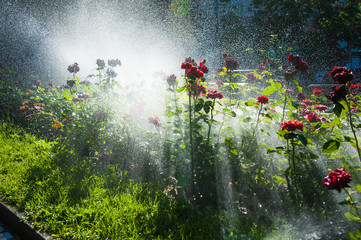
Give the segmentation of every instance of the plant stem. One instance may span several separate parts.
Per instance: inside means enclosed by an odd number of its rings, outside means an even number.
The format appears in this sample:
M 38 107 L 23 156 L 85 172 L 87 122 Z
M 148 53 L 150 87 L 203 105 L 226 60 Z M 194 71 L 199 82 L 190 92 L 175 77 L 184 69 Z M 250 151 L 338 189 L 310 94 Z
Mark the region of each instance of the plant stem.
M 261 104 L 260 109 L 258 113 L 256 126 L 255 127 L 253 131 L 253 136 L 254 136 L 259 123 L 260 114 L 262 110 L 263 104 Z
M 285 110 L 287 101 L 287 91 L 285 93 L 285 97 L 283 109 L 282 118 L 281 123 L 283 123 L 284 119 Z M 288 90 L 289 85 L 289 81 L 287 81 L 287 88 Z
M 355 139 L 356 143 L 356 147 L 359 159 L 361 162 L 361 155 L 360 148 L 358 142 L 357 136 L 356 135 L 356 131 L 354 129 L 352 118 L 350 103 L 349 103 L 346 98 L 346 104 L 347 102 L 349 120 L 351 129 Z
M 207 140 L 207 146 L 209 143 L 210 135 L 212 123 L 213 121 L 213 109 L 215 104 L 215 100 L 214 98 L 211 110 L 211 117 L 209 125 Z
M 350 200 L 352 204 L 349 205 L 355 210 L 357 216 L 361 219 L 361 216 L 359 212 L 358 211 L 357 207 L 355 207 L 353 206 L 354 202 L 355 201 L 350 193 L 344 188 L 343 189 L 347 194 L 350 198 Z
M 191 99 L 192 99 L 191 93 L 189 90 L 189 126 L 190 148 L 191 166 L 191 191 L 192 195 L 193 195 L 194 190 L 194 170 L 193 152 L 193 141 L 192 134 L 193 136 L 192 121 L 192 103 Z

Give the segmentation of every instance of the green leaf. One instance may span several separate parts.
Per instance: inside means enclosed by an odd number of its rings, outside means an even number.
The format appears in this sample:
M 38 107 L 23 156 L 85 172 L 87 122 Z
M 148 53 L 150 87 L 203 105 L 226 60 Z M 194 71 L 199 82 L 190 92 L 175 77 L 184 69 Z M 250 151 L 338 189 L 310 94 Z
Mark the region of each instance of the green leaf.
M 186 87 L 187 86 L 183 86 L 183 87 L 177 89 L 176 92 L 180 93 L 183 92 Z
M 246 117 L 248 118 L 243 119 L 243 122 L 247 123 L 251 121 L 253 119 L 250 117 Z
M 253 106 L 257 103 L 251 100 L 249 100 L 245 102 L 245 105 L 248 106 Z
M 238 155 L 238 153 L 237 149 L 231 149 L 230 152 L 234 155 Z
M 340 117 L 341 114 L 343 109 L 344 109 L 343 105 L 339 103 L 336 103 L 334 109 L 333 107 L 333 111 L 337 117 Z
M 267 150 L 267 154 L 274 153 L 272 152 L 276 152 L 278 151 L 274 148 L 272 147 L 268 147 L 270 148 L 267 148 L 266 152 Z
M 307 143 L 307 140 L 303 135 L 299 134 L 297 135 L 297 139 L 299 139 L 306 147 Z
M 335 152 L 339 149 L 340 145 L 340 141 L 336 140 L 330 140 L 326 142 L 323 146 L 321 152 L 323 154 L 331 154 Z
M 266 88 L 265 88 L 262 93 L 264 95 L 270 95 L 274 93 L 277 89 L 278 88 L 274 86 L 270 86 Z
M 64 93 L 62 93 L 64 98 L 68 100 L 72 99 L 71 98 L 70 90 L 68 89 L 67 89 L 62 92 Z
M 361 193 L 361 185 L 358 185 L 354 186 L 354 188 L 356 191 Z
M 360 221 L 361 219 L 359 217 L 355 216 L 349 212 L 347 212 L 346 211 L 345 216 L 349 221 Z
M 235 112 L 234 111 L 230 111 L 232 112 L 229 112 L 229 115 L 233 116 L 231 117 L 236 117 L 237 116 Z
M 171 117 L 175 114 L 174 113 L 170 111 L 166 113 L 166 117 L 170 118 Z

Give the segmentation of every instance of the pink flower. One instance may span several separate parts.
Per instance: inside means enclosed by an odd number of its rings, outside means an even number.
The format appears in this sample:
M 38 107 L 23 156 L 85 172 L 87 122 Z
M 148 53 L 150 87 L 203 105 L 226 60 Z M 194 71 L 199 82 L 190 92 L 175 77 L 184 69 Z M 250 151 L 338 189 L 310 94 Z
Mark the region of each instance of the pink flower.
M 286 89 L 286 94 L 291 95 L 293 94 L 293 90 L 291 89 Z
M 151 116 L 148 118 L 150 123 L 157 127 L 160 127 L 162 124 L 159 118 L 154 116 Z
M 267 97 L 263 96 L 259 96 L 257 99 L 257 103 L 260 104 L 264 104 L 264 105 L 268 103 L 269 99 Z
M 280 129 L 282 130 L 286 130 L 292 132 L 297 130 L 297 129 L 301 131 L 303 131 L 303 126 L 302 122 L 300 122 L 295 120 L 291 120 L 287 122 L 283 122 L 281 125 Z
M 51 81 L 49 84 L 50 87 L 53 87 L 53 83 Z
M 328 188 L 328 189 L 332 190 L 336 190 L 340 193 L 342 188 L 351 187 L 347 184 L 351 182 L 352 178 L 349 173 L 346 172 L 344 168 L 340 168 L 342 169 L 335 169 L 335 170 L 331 172 L 330 171 L 328 176 L 324 178 L 324 183 L 322 184 Z

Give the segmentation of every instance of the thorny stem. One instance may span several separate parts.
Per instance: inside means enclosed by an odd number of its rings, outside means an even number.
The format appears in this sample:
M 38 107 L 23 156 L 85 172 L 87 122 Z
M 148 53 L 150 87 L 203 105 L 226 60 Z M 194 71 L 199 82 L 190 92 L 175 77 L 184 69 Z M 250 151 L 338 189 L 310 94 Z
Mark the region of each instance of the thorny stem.
M 357 152 L 358 154 L 359 159 L 361 162 L 361 155 L 360 148 L 358 142 L 358 140 L 356 134 L 356 130 L 355 132 L 354 127 L 352 119 L 351 109 L 350 104 L 347 100 L 346 98 L 346 101 L 348 109 L 348 113 L 350 125 L 351 129 L 355 139 Z

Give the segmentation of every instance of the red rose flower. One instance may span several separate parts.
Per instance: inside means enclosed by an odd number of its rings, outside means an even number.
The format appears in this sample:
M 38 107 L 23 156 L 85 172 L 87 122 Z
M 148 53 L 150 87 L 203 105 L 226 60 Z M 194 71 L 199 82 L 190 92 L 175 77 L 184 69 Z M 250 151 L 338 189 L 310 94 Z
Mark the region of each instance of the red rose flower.
M 189 62 L 183 62 L 181 65 L 181 69 L 190 69 L 194 66 Z
M 320 89 L 317 88 L 313 89 L 313 93 L 315 96 L 319 96 L 326 90 L 324 89 Z
M 296 98 L 300 101 L 302 101 L 306 99 L 307 97 L 302 93 L 300 92 L 298 93 Z
M 317 105 L 316 104 L 315 109 L 320 111 L 324 111 L 328 109 L 328 107 L 324 105 Z
M 328 176 L 324 178 L 324 183 L 322 184 L 328 188 L 328 189 L 332 190 L 336 190 L 341 193 L 341 189 L 347 187 L 351 187 L 347 184 L 351 182 L 352 178 L 349 173 L 346 172 L 344 168 L 340 168 L 342 169 L 335 169 L 334 171 L 330 172 Z
M 345 84 L 349 82 L 353 79 L 353 75 L 351 70 L 346 68 L 347 67 L 336 67 L 330 72 L 330 76 L 334 79 L 334 81 L 339 83 L 341 84 Z
M 317 114 L 313 113 L 314 114 L 310 114 L 306 115 L 306 116 L 310 123 L 320 122 L 321 120 L 321 118 L 318 118 Z
M 200 62 L 198 69 L 204 73 L 208 73 L 209 69 L 202 63 L 204 62 Z
M 301 131 L 303 131 L 303 126 L 302 122 L 300 122 L 295 120 L 291 120 L 287 122 L 283 122 L 281 125 L 280 129 L 282 130 L 286 130 L 292 132 L 297 130 L 297 129 Z
M 216 99 L 221 99 L 223 98 L 223 94 L 222 91 L 219 91 L 215 89 L 212 89 L 208 90 L 207 98 Z
M 230 70 L 235 70 L 239 65 L 235 59 L 227 58 L 225 62 L 225 67 Z
M 331 100 L 334 104 L 338 103 L 339 102 L 343 99 L 346 99 L 347 91 L 345 87 L 345 85 L 341 85 L 340 87 L 336 87 L 336 86 L 331 87 L 332 91 L 328 94 L 327 99 Z
M 267 104 L 269 100 L 267 97 L 263 96 L 259 96 L 257 99 L 257 103 L 260 104 Z
M 198 78 L 202 78 L 204 75 L 205 74 L 196 67 L 193 67 L 193 65 L 190 69 L 186 70 L 186 76 L 191 79 L 194 80 Z

